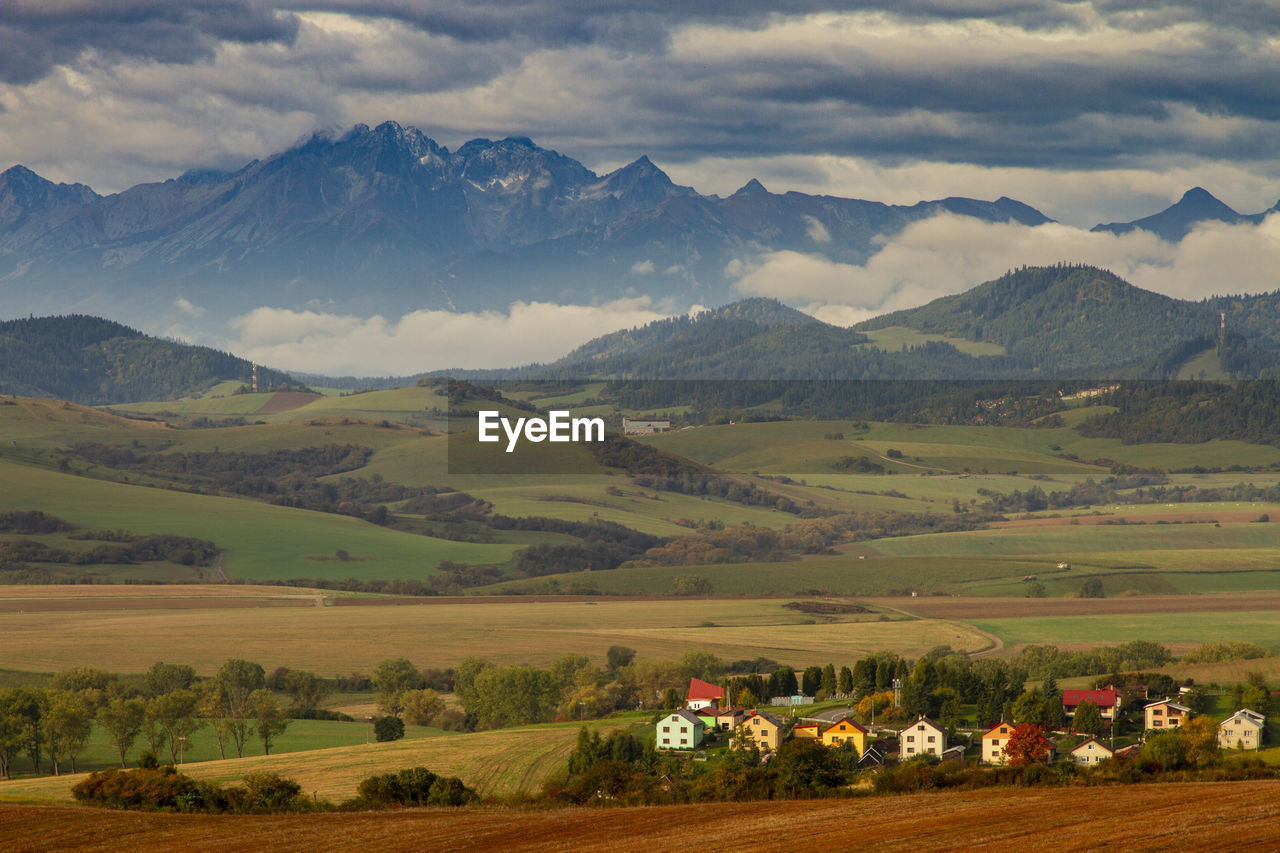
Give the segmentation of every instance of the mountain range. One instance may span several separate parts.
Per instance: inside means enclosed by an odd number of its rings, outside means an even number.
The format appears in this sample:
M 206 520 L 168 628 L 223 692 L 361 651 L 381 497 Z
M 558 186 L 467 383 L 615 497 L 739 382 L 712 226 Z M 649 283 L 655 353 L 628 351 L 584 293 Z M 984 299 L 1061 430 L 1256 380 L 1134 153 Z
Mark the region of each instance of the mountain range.
M 604 176 L 524 138 L 475 139 L 452 152 L 413 128 L 387 122 L 373 128 L 359 125 L 342 134 L 315 134 L 291 148 L 232 171 L 203 169 L 102 197 L 84 185 L 55 184 L 18 165 L 0 174 L 0 298 L 8 316 L 76 311 L 112 316 L 143 327 L 167 328 L 174 319 L 212 323 L 261 306 L 391 314 L 417 309 L 494 310 L 516 300 L 592 304 L 641 294 L 674 311 L 728 302 L 737 296 L 726 268 L 768 252 L 791 249 L 845 263 L 863 263 L 883 241 L 912 223 L 944 212 L 991 222 L 1047 223 L 1045 214 L 1005 196 L 989 202 L 955 197 L 903 205 L 794 192 L 772 193 L 755 179 L 724 199 L 677 185 L 645 156 Z

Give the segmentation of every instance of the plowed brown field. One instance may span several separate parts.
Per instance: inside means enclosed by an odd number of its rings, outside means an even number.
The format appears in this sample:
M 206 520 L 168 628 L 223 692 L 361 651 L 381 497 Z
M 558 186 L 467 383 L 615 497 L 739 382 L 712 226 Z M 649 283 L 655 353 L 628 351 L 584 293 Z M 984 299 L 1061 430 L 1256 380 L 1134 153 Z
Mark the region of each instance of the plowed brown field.
M 1168 784 L 1070 789 L 1001 789 L 834 801 L 738 803 L 619 809 L 565 809 L 525 812 L 499 809 L 443 810 L 291 816 L 222 817 L 113 812 L 72 807 L 0 806 L 0 835 L 9 851 L 64 849 L 152 851 L 185 850 L 336 850 L 657 851 L 692 849 L 821 851 L 873 850 L 1096 850 L 1270 850 L 1280 848 L 1280 782 Z

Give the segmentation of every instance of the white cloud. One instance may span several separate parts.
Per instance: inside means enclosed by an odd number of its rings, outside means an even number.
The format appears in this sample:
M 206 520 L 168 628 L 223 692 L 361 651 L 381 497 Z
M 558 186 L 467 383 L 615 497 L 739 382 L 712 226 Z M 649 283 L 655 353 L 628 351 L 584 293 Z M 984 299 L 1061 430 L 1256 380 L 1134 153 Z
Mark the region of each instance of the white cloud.
M 183 314 L 192 317 L 199 317 L 205 313 L 205 307 L 195 305 L 184 297 L 179 296 L 174 301 L 174 306 Z
M 986 223 L 975 219 L 945 215 L 916 223 L 888 241 L 863 265 L 837 263 L 818 256 L 793 252 L 771 252 L 750 263 L 731 264 L 726 272 L 739 276 L 735 287 L 744 294 L 770 296 L 804 306 L 808 312 L 828 322 L 847 325 L 873 315 L 916 306 L 942 296 L 957 293 L 1023 265 L 1049 265 L 1060 262 L 1085 263 L 1107 268 L 1138 287 L 1184 299 L 1200 299 L 1214 294 L 1270 292 L 1277 287 L 1275 270 L 1280 267 L 1280 214 L 1274 214 L 1258 226 L 1204 223 L 1178 244 L 1170 244 L 1145 231 L 1117 236 L 1056 224 L 1035 227 Z
M 237 354 L 280 369 L 336 375 L 405 375 L 448 368 L 495 368 L 556 359 L 586 341 L 603 334 L 653 321 L 667 315 L 653 309 L 647 298 L 618 300 L 601 306 L 579 306 L 516 302 L 505 312 L 458 313 L 442 311 L 418 311 L 393 319 L 261 307 L 232 321 L 238 337 L 226 346 Z
M 829 232 L 822 222 L 812 216 L 806 215 L 802 217 L 808 224 L 806 232 L 809 237 L 814 243 L 825 244 L 831 242 L 831 237 Z
M 631 273 L 637 275 L 652 275 L 655 271 L 655 267 L 652 260 L 646 260 L 633 263 L 630 269 Z

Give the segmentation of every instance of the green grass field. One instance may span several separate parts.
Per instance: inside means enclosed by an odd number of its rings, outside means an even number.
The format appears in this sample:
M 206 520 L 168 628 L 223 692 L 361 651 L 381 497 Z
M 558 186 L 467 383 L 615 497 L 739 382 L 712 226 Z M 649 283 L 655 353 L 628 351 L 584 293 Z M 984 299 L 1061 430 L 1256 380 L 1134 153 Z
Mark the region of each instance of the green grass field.
M 1150 640 L 1167 644 L 1178 653 L 1205 642 L 1222 641 L 1247 641 L 1271 648 L 1280 648 L 1280 613 L 1273 611 L 1258 612 L 1141 614 L 1056 617 L 1043 616 L 1032 619 L 975 619 L 972 624 L 999 637 L 1008 646 L 1027 644 L 1051 644 L 1084 647 L 1141 640 Z

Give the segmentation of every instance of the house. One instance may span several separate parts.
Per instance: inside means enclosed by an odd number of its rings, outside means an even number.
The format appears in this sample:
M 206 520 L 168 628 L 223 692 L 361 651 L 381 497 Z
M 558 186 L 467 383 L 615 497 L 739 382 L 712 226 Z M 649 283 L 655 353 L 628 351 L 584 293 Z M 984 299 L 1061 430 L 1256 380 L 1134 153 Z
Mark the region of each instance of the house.
M 705 727 L 703 723 L 694 713 L 686 709 L 677 709 L 657 722 L 656 746 L 661 749 L 695 749 L 702 743 Z
M 745 718 L 746 714 L 745 709 L 739 708 L 729 708 L 716 711 L 713 716 L 713 723 L 712 727 L 720 731 L 732 731 L 738 727 Z M 704 715 L 699 714 L 700 718 Z
M 1081 766 L 1094 766 L 1102 761 L 1112 759 L 1114 752 L 1095 738 L 1089 738 L 1070 750 L 1070 757 L 1074 764 Z
M 794 738 L 799 739 L 805 738 L 812 739 L 816 739 L 820 737 L 822 724 L 816 722 L 812 723 L 804 723 L 795 725 L 792 730 L 792 734 Z
M 782 743 L 782 721 L 774 716 L 763 712 L 753 711 L 742 722 L 739 729 L 746 737 L 753 741 L 761 751 L 776 751 Z
M 965 748 L 963 745 L 958 745 L 947 748 L 941 753 L 941 762 L 947 762 L 963 765 Z
M 921 716 L 917 722 L 902 730 L 899 736 L 899 751 L 900 761 L 918 755 L 933 755 L 941 758 L 942 754 L 947 748 L 947 732 L 928 718 Z
M 979 759 L 984 763 L 993 764 L 1004 764 L 1008 762 L 1008 757 L 1004 750 L 1013 732 L 1015 727 L 1012 723 L 1001 721 L 982 735 L 982 746 Z
M 1144 705 L 1144 720 L 1146 729 L 1160 731 L 1178 727 L 1193 714 L 1192 709 L 1166 699 Z
M 1098 708 L 1103 719 L 1109 721 L 1114 720 L 1115 711 L 1120 699 L 1119 692 L 1113 688 L 1109 687 L 1105 689 L 1090 690 L 1076 689 L 1067 689 L 1062 691 L 1062 702 L 1064 713 L 1069 719 L 1073 717 L 1078 706 L 1085 701 L 1091 702 Z
M 718 708 L 725 696 L 724 690 L 718 686 L 692 677 L 687 693 L 686 706 L 689 710 L 697 711 L 712 708 Z
M 874 746 L 870 746 L 860 756 L 858 764 L 859 769 L 869 769 L 882 766 L 884 765 L 885 759 L 881 750 Z
M 866 749 L 869 732 L 851 718 L 847 716 L 821 731 L 821 739 L 824 745 L 831 747 L 838 747 L 848 743 L 853 744 L 860 756 Z
M 622 421 L 624 435 L 646 435 L 671 430 L 670 420 L 665 418 L 643 419 L 623 417 Z
M 1259 750 L 1265 730 L 1265 716 L 1248 709 L 1242 709 L 1219 724 L 1218 739 L 1220 747 L 1227 749 Z

